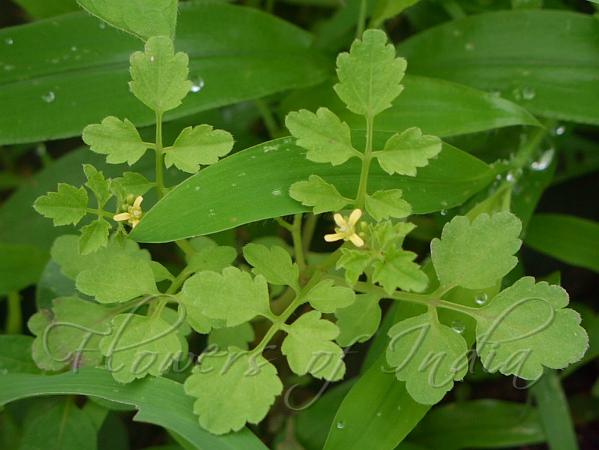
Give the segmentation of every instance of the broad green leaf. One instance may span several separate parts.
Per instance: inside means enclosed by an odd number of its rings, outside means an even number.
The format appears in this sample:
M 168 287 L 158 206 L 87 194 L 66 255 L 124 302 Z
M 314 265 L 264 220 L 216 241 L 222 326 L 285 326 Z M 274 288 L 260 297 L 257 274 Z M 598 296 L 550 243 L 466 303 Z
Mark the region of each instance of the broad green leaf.
M 340 82 L 333 87 L 350 111 L 362 115 L 372 117 L 389 108 L 394 99 L 402 92 L 403 88 L 400 83 L 406 68 L 406 61 L 401 58 L 396 58 L 395 48 L 388 43 L 386 34 L 380 30 L 366 30 L 363 35 L 361 40 L 357 40 L 353 43 L 349 52 L 340 54 L 337 59 L 337 74 Z
M 110 181 L 106 179 L 103 173 L 90 164 L 83 164 L 83 170 L 86 176 L 87 180 L 85 184 L 87 188 L 91 190 L 96 198 L 99 208 L 103 208 L 111 196 L 110 189 Z
M 144 52 L 137 52 L 131 55 L 130 62 L 131 66 L 130 70 L 132 79 L 130 86 L 132 93 L 143 103 L 154 111 L 160 114 L 178 107 L 192 88 L 192 82 L 187 79 L 189 74 L 189 56 L 182 52 L 175 53 L 173 41 L 169 37 L 157 36 L 149 38 L 146 43 Z
M 307 181 L 299 181 L 291 185 L 289 191 L 289 195 L 294 199 L 306 206 L 313 207 L 314 214 L 318 214 L 329 211 L 337 211 L 341 209 L 351 202 L 351 200 L 341 195 L 334 185 L 327 182 L 317 175 L 310 175 Z
M 321 313 L 317 311 L 311 311 L 302 315 L 294 322 L 284 328 L 288 334 L 283 341 L 281 348 L 282 353 L 286 356 L 291 370 L 298 375 L 303 375 L 310 373 L 313 377 L 334 381 L 341 379 L 345 373 L 344 353 L 342 349 L 332 341 L 340 334 L 337 326 L 331 322 L 321 318 Z
M 429 135 L 423 135 L 421 129 L 413 127 L 406 130 L 400 133 L 395 134 L 388 139 L 383 150 L 379 152 L 374 153 L 383 170 L 391 175 L 396 174 L 415 176 L 418 168 L 428 165 L 430 159 L 438 155 L 442 148 L 441 140 L 438 137 Z
M 121 120 L 113 116 L 108 116 L 102 120 L 100 124 L 87 125 L 83 131 L 83 140 L 90 148 L 94 152 L 107 155 L 106 159 L 107 163 L 116 164 L 126 163 L 130 166 L 134 164 L 143 156 L 149 146 L 143 142 L 135 126 L 127 119 Z
M 286 195 L 290 185 L 315 174 L 334 184 L 345 197 L 354 197 L 357 189 L 361 166 L 355 158 L 338 167 L 332 167 L 308 161 L 297 146 L 288 137 L 267 142 L 232 155 L 212 166 L 207 167 L 175 188 L 161 201 L 144 215 L 143 219 L 130 235 L 134 239 L 141 241 L 161 242 L 217 232 L 251 222 L 310 210 Z M 447 209 L 462 203 L 489 183 L 494 177 L 494 173 L 486 164 L 446 144 L 438 158 L 419 171 L 416 177 L 389 176 L 373 165 L 370 172 L 369 189 L 374 190 L 401 188 L 405 199 L 412 205 L 413 213 L 418 214 Z
M 12 38 L 14 44 L 3 53 L 2 64 L 8 70 L 0 70 L 0 103 L 11 110 L 12 114 L 0 116 L 0 143 L 33 142 L 80 135 L 86 125 L 98 122 L 108 115 L 128 118 L 137 126 L 153 124 L 156 117 L 128 91 L 128 56 L 140 48 L 140 42 L 133 37 L 99 24 L 98 20 L 82 12 L 24 26 L 1 29 L 0 42 Z M 310 47 L 312 38 L 309 33 L 257 9 L 225 4 L 184 2 L 180 8 L 176 48 L 193 56 L 190 65 L 196 95 L 188 95 L 182 107 L 166 115 L 166 120 L 287 90 L 319 83 L 329 74 L 329 61 Z M 39 39 L 39 35 L 52 35 L 52 39 Z
M 341 286 L 336 286 L 333 280 L 325 280 L 320 281 L 320 282 L 306 293 L 305 297 L 313 308 L 323 313 L 332 313 L 341 308 L 345 308 L 351 305 L 355 299 L 355 295 L 353 290 L 349 288 Z
M 111 226 L 107 221 L 101 218 L 81 228 L 81 235 L 79 241 L 79 253 L 82 255 L 86 255 L 92 253 L 101 248 L 106 246 L 108 242 L 109 233 Z
M 208 344 L 215 346 L 220 350 L 225 350 L 231 347 L 236 347 L 244 350 L 248 349 L 250 343 L 254 340 L 255 336 L 254 330 L 252 326 L 249 322 L 246 322 L 234 327 L 218 328 L 213 329 L 208 338 Z
M 197 294 L 189 287 L 192 286 L 195 280 L 190 282 L 190 286 L 184 284 L 182 291 L 177 296 L 181 313 L 185 318 L 186 323 L 197 332 L 201 334 L 208 334 L 213 328 L 213 326 L 220 324 L 221 321 L 210 319 L 203 312 L 202 304 L 198 300 Z
M 116 28 L 130 33 L 142 39 L 147 39 L 153 36 L 166 36 L 174 38 L 177 20 L 177 12 L 178 0 L 129 0 L 125 2 L 118 0 L 77 0 L 80 6 L 91 14 L 96 16 Z
M 389 295 L 397 289 L 409 291 L 422 292 L 428 285 L 428 277 L 422 270 L 418 264 L 413 261 L 417 258 L 417 254 L 408 251 L 393 249 L 389 249 L 382 259 L 374 260 L 372 277 L 373 281 L 380 284 Z
M 11 292 L 20 290 L 31 284 L 35 283 L 41 274 L 47 260 L 47 254 L 36 246 L 19 244 L 10 244 L 0 243 L 0 253 L 2 256 L 0 259 L 0 295 L 5 295 Z
M 403 192 L 399 189 L 394 189 L 392 190 L 380 190 L 371 195 L 367 195 L 365 205 L 367 212 L 377 221 L 389 218 L 404 218 L 410 215 L 412 211 L 410 204 L 403 199 Z
M 466 216 L 457 216 L 444 226 L 441 239 L 434 239 L 431 243 L 431 252 L 432 260 L 440 282 L 445 286 L 456 285 L 471 289 L 481 289 L 489 287 L 508 273 L 517 263 L 517 259 L 514 255 L 519 249 L 522 242 L 518 239 L 521 229 L 521 224 L 517 217 L 508 212 L 502 212 L 491 215 L 482 214 L 471 222 Z
M 418 126 L 426 134 L 442 137 L 460 135 L 516 125 L 526 125 L 539 126 L 538 121 L 522 107 L 498 96 L 463 85 L 436 78 L 407 75 L 401 82 L 406 86 L 401 96 L 401 101 L 397 101 L 391 108 L 383 112 L 376 118 L 375 125 L 376 132 L 383 134 L 387 139 L 399 131 Z M 281 104 L 282 114 L 303 108 L 311 110 L 326 106 L 342 120 L 348 124 L 354 133 L 354 137 L 365 133 L 365 122 L 363 117 L 357 116 L 346 109 L 342 101 L 336 96 L 332 87 L 333 82 L 329 81 L 318 86 L 297 90 L 287 96 Z
M 212 320 L 223 320 L 228 327 L 239 325 L 250 320 L 258 315 L 265 316 L 270 316 L 270 311 L 268 289 L 266 280 L 261 274 L 255 277 L 234 267 L 227 267 L 220 273 L 206 271 L 198 273 L 187 280 L 182 289 L 183 296 L 189 298 L 185 302 L 197 308 L 200 313 Z
M 74 280 L 68 277 L 61 272 L 60 267 L 55 261 L 48 261 L 39 278 L 35 291 L 35 303 L 38 310 L 51 308 L 53 300 L 60 297 L 72 297 L 77 295 L 77 292 Z
M 55 226 L 67 225 L 71 224 L 75 225 L 85 216 L 88 202 L 88 197 L 87 192 L 84 187 L 77 188 L 74 186 L 64 183 L 59 183 L 56 192 L 51 192 L 37 199 L 34 204 L 35 210 L 44 217 L 52 219 Z
M 167 167 L 174 165 L 181 170 L 193 174 L 200 170 L 200 165 L 210 165 L 216 163 L 218 159 L 228 154 L 232 149 L 234 142 L 233 138 L 229 132 L 222 130 L 214 130 L 212 126 L 208 125 L 201 125 L 194 127 L 188 127 L 182 130 L 172 147 L 165 152 L 165 163 Z
M 441 448 L 450 450 L 468 448 L 502 448 L 523 446 L 542 443 L 545 439 L 543 429 L 539 419 L 538 411 L 529 404 L 487 399 L 463 401 L 441 405 L 431 410 L 410 435 L 410 441 L 420 444 L 428 448 Z
M 245 258 L 253 267 L 253 272 L 258 275 L 262 275 L 269 283 L 276 285 L 286 285 L 299 289 L 299 269 L 297 264 L 293 263 L 289 254 L 284 248 L 277 246 L 273 246 L 269 248 L 263 245 L 250 243 L 243 248 L 243 253 Z
M 23 423 L 23 431 L 20 448 L 27 449 L 70 450 L 97 450 L 97 432 L 91 417 L 77 406 L 73 398 L 56 399 L 36 403 L 36 407 L 29 412 Z
M 439 402 L 449 390 L 453 389 L 454 381 L 462 380 L 468 369 L 467 349 L 466 340 L 451 328 L 437 322 L 436 316 L 427 313 L 398 322 L 387 332 L 391 339 L 386 353 L 387 363 L 394 368 L 396 377 L 400 380 L 406 382 L 406 389 L 417 402 L 430 405 Z
M 546 370 L 544 374 L 531 388 L 531 392 L 535 399 L 538 409 L 541 423 L 546 435 L 548 444 L 550 449 L 577 450 L 579 449 L 577 437 L 573 422 L 572 414 L 559 376 L 554 370 Z
M 344 308 L 336 309 L 335 314 L 337 319 L 336 324 L 341 331 L 336 341 L 343 347 L 347 347 L 352 345 L 357 342 L 365 342 L 371 338 L 376 332 L 379 326 L 381 319 L 381 309 L 379 305 L 380 297 L 370 294 L 361 294 L 356 296 L 355 302 Z
M 526 245 L 540 252 L 551 256 L 566 263 L 599 272 L 599 255 L 597 250 L 599 246 L 599 223 L 573 216 L 553 214 L 535 214 L 527 228 L 524 240 Z
M 429 410 L 430 406 L 417 403 L 407 392 L 404 383 L 398 381 L 385 366 L 385 357 L 382 353 L 368 370 L 363 373 L 343 400 L 333 419 L 325 445 L 323 450 L 361 450 L 369 448 L 386 449 L 390 450 L 395 448 L 409 433 Z
M 133 384 L 122 384 L 115 381 L 109 371 L 97 369 L 81 369 L 83 370 L 53 376 L 22 374 L 10 374 L 0 377 L 0 404 L 4 405 L 15 400 L 43 395 L 62 395 L 67 394 L 92 396 L 116 402 L 122 405 L 134 405 L 138 411 L 135 417 L 136 421 L 151 423 L 168 429 L 183 437 L 189 442 L 193 442 L 196 449 L 229 450 L 242 447 L 246 450 L 267 450 L 266 446 L 247 429 L 231 435 L 218 437 L 198 426 L 197 419 L 193 413 L 193 400 L 184 393 L 182 385 L 175 381 L 165 378 L 148 377 Z M 170 405 L 166 409 L 163 405 Z
M 187 270 L 194 272 L 208 271 L 221 272 L 226 267 L 230 266 L 237 257 L 237 252 L 234 247 L 222 246 L 218 246 L 215 244 L 213 246 L 202 249 L 198 252 L 192 254 L 188 259 L 188 265 Z
M 107 358 L 106 363 L 116 381 L 123 383 L 127 383 L 147 375 L 159 376 L 168 369 L 173 362 L 180 359 L 187 354 L 187 341 L 179 336 L 177 332 L 178 324 L 171 324 L 159 317 L 142 316 L 134 314 L 120 314 L 111 321 L 112 333 L 102 338 L 100 342 L 100 349 L 103 355 Z
M 101 305 L 74 297 L 54 299 L 51 310 L 43 309 L 34 314 L 29 320 L 28 327 L 36 337 L 32 350 L 33 359 L 40 368 L 47 370 L 60 370 L 70 366 L 74 368 L 95 366 L 103 359 L 98 348 L 101 337 L 107 335 L 110 331 L 110 320 L 115 314 L 113 310 Z
M 335 166 L 342 164 L 356 154 L 351 141 L 350 127 L 327 108 L 319 108 L 315 113 L 305 110 L 289 113 L 285 119 L 285 124 L 291 133 L 297 140 L 297 145 L 308 150 L 306 157 L 312 161 L 322 163 L 330 163 Z
M 150 262 L 118 245 L 110 245 L 106 248 L 96 253 L 97 257 L 91 262 L 77 275 L 76 282 L 77 289 L 84 294 L 94 296 L 99 303 L 115 303 L 124 302 L 145 295 L 153 295 L 158 293 L 152 268 Z
M 202 427 L 215 434 L 222 434 L 242 429 L 247 422 L 255 424 L 263 420 L 274 401 L 276 396 L 280 394 L 283 387 L 278 377 L 276 369 L 273 365 L 260 355 L 253 355 L 231 347 L 227 353 L 214 356 L 206 354 L 202 356 L 199 366 L 194 367 L 193 373 L 186 380 L 184 386 L 185 392 L 196 399 L 193 410 L 199 417 L 199 422 Z
M 55 16 L 79 10 L 75 0 L 55 0 L 51 2 L 44 0 L 15 0 L 15 3 L 22 7 L 31 17 L 38 19 Z
M 377 0 L 371 17 L 371 26 L 375 28 L 380 26 L 385 21 L 399 14 L 406 9 L 420 1 L 418 0 Z
M 39 371 L 31 356 L 33 340 L 32 336 L 18 335 L 0 335 L 0 374 L 4 375 L 8 373 L 38 373 Z
M 505 375 L 515 375 L 526 380 L 536 380 L 543 374 L 543 367 L 554 369 L 561 369 L 581 359 L 588 347 L 588 337 L 585 331 L 580 325 L 580 314 L 566 307 L 569 301 L 567 292 L 559 286 L 551 285 L 545 282 L 536 283 L 533 277 L 525 277 L 501 292 L 477 313 L 477 351 L 485 368 L 492 373 L 498 371 Z
M 495 92 L 499 91 L 503 96 L 519 103 L 535 114 L 556 119 L 595 124 L 599 124 L 599 114 L 588 98 L 599 95 L 599 87 L 594 77 L 598 67 L 599 43 L 597 39 L 596 19 L 590 15 L 559 10 L 517 11 L 502 11 L 472 15 L 456 22 L 449 22 L 422 32 L 400 44 L 398 51 L 410 61 L 409 70 L 411 74 L 439 77 Z

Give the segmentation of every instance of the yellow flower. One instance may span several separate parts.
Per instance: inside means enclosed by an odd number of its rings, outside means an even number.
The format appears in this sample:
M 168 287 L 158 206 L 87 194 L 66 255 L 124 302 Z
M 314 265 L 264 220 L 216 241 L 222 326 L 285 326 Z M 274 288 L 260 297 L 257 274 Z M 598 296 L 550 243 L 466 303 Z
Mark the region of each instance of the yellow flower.
M 362 247 L 364 243 L 363 239 L 356 233 L 356 225 L 362 214 L 360 209 L 353 210 L 348 219 L 345 218 L 339 213 L 334 214 L 334 220 L 337 225 L 334 234 L 328 234 L 324 236 L 325 241 L 330 242 L 338 241 L 339 240 L 350 241 L 357 247 Z
M 141 204 L 143 200 L 143 196 L 137 196 L 134 201 L 132 205 L 128 207 L 128 211 L 114 215 L 112 220 L 119 221 L 127 221 L 132 228 L 136 227 L 140 221 L 143 214 Z

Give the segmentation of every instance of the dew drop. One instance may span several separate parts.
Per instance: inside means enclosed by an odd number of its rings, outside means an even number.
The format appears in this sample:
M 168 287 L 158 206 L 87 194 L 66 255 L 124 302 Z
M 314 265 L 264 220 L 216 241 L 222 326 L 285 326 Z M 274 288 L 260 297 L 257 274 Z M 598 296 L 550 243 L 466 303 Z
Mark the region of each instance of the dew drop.
M 526 87 L 522 88 L 522 98 L 525 100 L 532 100 L 535 98 L 536 94 L 536 92 L 534 88 L 530 87 Z
M 215 209 L 210 208 L 212 209 L 209 209 L 209 213 L 208 215 L 212 217 L 214 217 L 216 214 L 214 210 Z
M 49 91 L 49 92 L 43 95 L 42 97 L 43 101 L 47 103 L 51 103 L 55 101 L 56 97 L 55 93 L 53 91 Z
M 440 213 L 442 216 L 446 216 L 447 215 L 447 211 L 446 209 L 442 209 L 441 211 L 440 209 Z
M 276 189 L 271 192 L 271 194 L 274 196 L 281 196 L 282 194 L 282 193 L 281 189 Z
M 6 38 L 5 40 L 5 44 L 10 46 L 14 44 L 14 40 L 11 38 Z
M 242 177 L 246 176 L 246 172 L 241 172 L 236 176 L 241 177 Z
M 514 183 L 516 178 L 515 177 L 514 173 L 511 171 L 509 171 L 506 176 L 506 180 L 511 183 Z
M 156 59 L 154 55 L 151 55 L 150 58 L 150 62 L 153 62 L 151 63 L 155 62 L 155 58 Z
M 451 322 L 451 327 L 453 331 L 459 334 L 462 334 L 465 330 L 465 326 L 463 322 L 456 320 Z
M 452 29 L 452 34 L 454 37 L 458 37 L 462 35 L 462 31 L 459 29 L 454 29 L 453 31 Z
M 542 153 L 538 160 L 531 163 L 530 168 L 535 171 L 541 171 L 547 169 L 553 160 L 555 151 L 552 147 Z
M 196 93 L 200 92 L 203 88 L 205 84 L 204 80 L 200 77 L 192 77 L 191 80 L 192 83 L 191 90 L 192 93 Z
M 336 425 L 336 428 L 340 430 L 344 429 L 345 427 L 345 422 L 343 421 L 338 421 Z
M 237 183 L 233 183 L 232 182 L 231 187 L 237 187 Z
M 554 134 L 557 136 L 561 136 L 564 135 L 565 131 L 566 131 L 566 127 L 562 125 L 559 125 L 561 126 L 557 126 L 554 130 Z
M 99 28 L 103 30 L 104 29 L 106 29 L 106 23 L 102 22 L 99 23 Z
M 488 299 L 488 295 L 485 293 L 481 293 L 475 297 L 475 303 L 481 306 L 487 303 Z
M 380 411 L 376 413 L 376 417 L 381 417 L 382 415 L 382 411 L 381 413 Z
M 77 52 L 78 50 L 77 46 L 73 46 L 69 49 L 73 52 Z
M 4 66 L 4 70 L 8 72 L 14 70 L 15 66 L 8 64 Z
M 196 192 L 200 190 L 200 186 L 196 186 L 194 189 Z
M 465 48 L 467 51 L 473 51 L 475 49 L 475 45 L 471 42 L 467 42 L 469 43 L 466 43 Z

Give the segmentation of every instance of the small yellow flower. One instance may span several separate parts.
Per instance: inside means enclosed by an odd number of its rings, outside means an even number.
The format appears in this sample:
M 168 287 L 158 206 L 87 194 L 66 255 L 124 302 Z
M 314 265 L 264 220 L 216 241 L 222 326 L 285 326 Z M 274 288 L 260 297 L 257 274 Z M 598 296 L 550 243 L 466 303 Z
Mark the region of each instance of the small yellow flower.
M 348 219 L 345 218 L 339 213 L 334 214 L 334 220 L 337 225 L 334 234 L 328 234 L 324 236 L 325 241 L 330 242 L 338 241 L 339 240 L 350 241 L 357 247 L 362 247 L 364 243 L 363 239 L 356 233 L 356 225 L 362 214 L 361 209 L 354 209 L 351 213 Z
M 143 214 L 141 204 L 143 200 L 143 196 L 137 196 L 134 201 L 132 205 L 128 207 L 128 211 L 114 215 L 112 220 L 119 221 L 127 221 L 132 228 L 136 227 L 140 221 Z

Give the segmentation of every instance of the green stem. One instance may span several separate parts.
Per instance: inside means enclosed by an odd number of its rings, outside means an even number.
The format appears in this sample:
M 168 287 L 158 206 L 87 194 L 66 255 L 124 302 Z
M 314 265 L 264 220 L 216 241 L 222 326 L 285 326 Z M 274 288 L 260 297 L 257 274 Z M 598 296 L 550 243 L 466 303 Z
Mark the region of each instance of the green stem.
M 313 214 L 309 214 L 306 219 L 304 227 L 302 236 L 304 253 L 308 253 L 310 246 L 315 230 L 318 218 L 318 216 Z
M 267 130 L 271 139 L 273 139 L 277 136 L 279 128 L 277 123 L 272 112 L 266 103 L 261 99 L 255 100 L 255 104 Z
M 361 0 L 358 18 L 357 22 L 356 35 L 356 39 L 360 39 L 363 33 L 365 28 L 367 9 L 367 1 L 365 0 Z
M 553 127 L 554 123 L 553 121 L 547 123 L 546 127 L 541 127 L 534 130 L 527 141 L 518 151 L 512 162 L 512 168 L 520 169 L 527 165 L 532 161 L 535 152 L 547 134 L 549 129 Z
M 275 221 L 279 224 L 278 225 L 292 233 L 294 227 L 283 219 L 279 217 L 275 217 Z
M 195 251 L 191 245 L 186 239 L 181 239 L 183 240 L 179 240 L 175 241 L 175 244 L 184 252 L 186 256 L 189 256 L 195 253 Z
M 306 302 L 305 297 L 308 292 L 319 282 L 323 274 L 319 272 L 314 274 L 310 280 L 302 290 L 283 312 L 278 316 L 275 317 L 272 325 L 259 343 L 250 353 L 253 355 L 262 353 L 277 332 L 285 327 L 285 323 L 298 307 Z
M 99 219 L 100 217 L 104 217 L 112 219 L 114 215 L 114 214 L 99 208 L 96 209 L 92 208 L 86 208 L 87 213 L 95 215 L 97 215 Z
M 295 252 L 295 260 L 299 267 L 301 274 L 306 270 L 306 264 L 304 254 L 304 250 L 302 238 L 302 214 L 295 214 L 291 233 Z
M 162 198 L 164 194 L 164 156 L 162 136 L 162 126 L 163 112 L 156 112 L 156 137 L 155 154 L 156 156 L 155 161 L 155 165 L 156 187 L 159 198 Z
M 23 320 L 22 315 L 21 300 L 20 296 L 18 292 L 15 291 L 8 293 L 7 311 L 6 328 L 6 334 L 22 334 L 22 326 Z
M 364 154 L 362 160 L 362 165 L 358 190 L 355 203 L 356 208 L 364 209 L 364 208 L 367 191 L 368 178 L 370 166 L 373 155 L 373 132 L 374 116 L 367 116 L 366 121 L 366 144 Z

